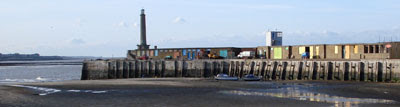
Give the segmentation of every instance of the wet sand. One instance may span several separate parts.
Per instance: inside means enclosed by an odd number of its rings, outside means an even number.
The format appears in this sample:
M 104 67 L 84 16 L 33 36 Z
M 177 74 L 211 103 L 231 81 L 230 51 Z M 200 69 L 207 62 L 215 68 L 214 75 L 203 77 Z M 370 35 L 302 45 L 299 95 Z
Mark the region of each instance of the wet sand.
M 218 81 L 209 79 L 187 78 L 137 78 L 133 79 L 99 80 L 75 81 L 36 83 L 22 83 L 16 86 L 4 85 L 0 85 L 0 106 L 45 106 L 49 107 L 60 106 L 153 106 L 245 106 L 340 106 L 400 106 L 400 84 L 392 83 L 349 82 L 331 81 L 262 81 L 258 82 L 236 81 Z

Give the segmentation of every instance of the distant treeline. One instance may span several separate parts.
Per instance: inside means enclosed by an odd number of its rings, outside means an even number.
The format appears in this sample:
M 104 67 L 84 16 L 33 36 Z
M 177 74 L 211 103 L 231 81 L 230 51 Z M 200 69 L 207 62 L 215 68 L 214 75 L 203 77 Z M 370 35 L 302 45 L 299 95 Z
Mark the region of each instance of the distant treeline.
M 40 56 L 40 54 L 21 54 L 17 53 L 13 54 L 1 54 L 0 52 L 0 61 L 26 61 L 43 60 L 63 60 L 66 58 L 59 56 Z

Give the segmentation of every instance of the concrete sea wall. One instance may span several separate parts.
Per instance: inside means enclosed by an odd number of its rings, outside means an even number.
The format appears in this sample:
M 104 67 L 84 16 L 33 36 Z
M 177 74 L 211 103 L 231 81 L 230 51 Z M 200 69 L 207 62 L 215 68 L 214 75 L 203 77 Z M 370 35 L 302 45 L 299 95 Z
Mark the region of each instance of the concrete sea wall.
M 82 76 L 82 80 L 108 79 L 129 78 L 156 77 L 191 77 L 206 78 L 213 77 L 220 73 L 225 73 L 231 76 L 236 76 L 240 78 L 247 74 L 253 74 L 261 77 L 265 80 L 328 80 L 351 81 L 361 81 L 384 82 L 398 81 L 400 78 L 400 60 L 380 60 L 338 61 L 314 60 L 272 60 L 250 59 L 246 60 L 242 59 L 226 59 L 224 60 L 106 60 L 86 61 L 83 63 Z

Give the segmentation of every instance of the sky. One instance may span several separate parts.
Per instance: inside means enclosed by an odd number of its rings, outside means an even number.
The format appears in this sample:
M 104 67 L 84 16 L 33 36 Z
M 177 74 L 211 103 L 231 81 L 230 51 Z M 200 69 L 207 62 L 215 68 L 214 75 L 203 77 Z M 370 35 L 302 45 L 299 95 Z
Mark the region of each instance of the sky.
M 38 53 L 42 55 L 83 56 L 124 57 L 127 51 L 136 49 L 140 38 L 140 9 L 145 8 L 147 27 L 147 42 L 152 48 L 155 44 L 160 48 L 208 47 L 253 47 L 265 45 L 265 32 L 272 30 L 283 31 L 283 45 L 320 44 L 351 43 L 368 43 L 388 41 L 400 41 L 400 0 L 395 0 L 0 0 L 0 53 Z

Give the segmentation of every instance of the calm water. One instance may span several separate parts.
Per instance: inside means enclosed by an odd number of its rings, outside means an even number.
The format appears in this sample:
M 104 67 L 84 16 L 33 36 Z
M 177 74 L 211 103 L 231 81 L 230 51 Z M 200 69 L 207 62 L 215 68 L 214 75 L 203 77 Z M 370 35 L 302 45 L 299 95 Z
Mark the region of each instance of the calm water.
M 64 64 L 59 62 L 61 61 L 54 61 L 58 63 L 56 65 L 49 65 L 48 63 L 53 61 L 34 61 L 36 62 L 33 62 L 38 64 L 33 65 L 8 66 L 0 66 L 0 84 L 10 83 L 23 82 L 43 82 L 56 81 L 75 80 L 79 80 L 81 76 L 81 73 L 82 65 L 79 65 L 79 61 L 73 60 L 75 61 L 62 61 L 67 63 Z M 30 63 L 32 62 L 26 61 L 24 61 Z M 74 63 L 76 64 L 70 64 L 72 63 L 70 62 Z M 45 63 L 47 64 L 42 64 Z

